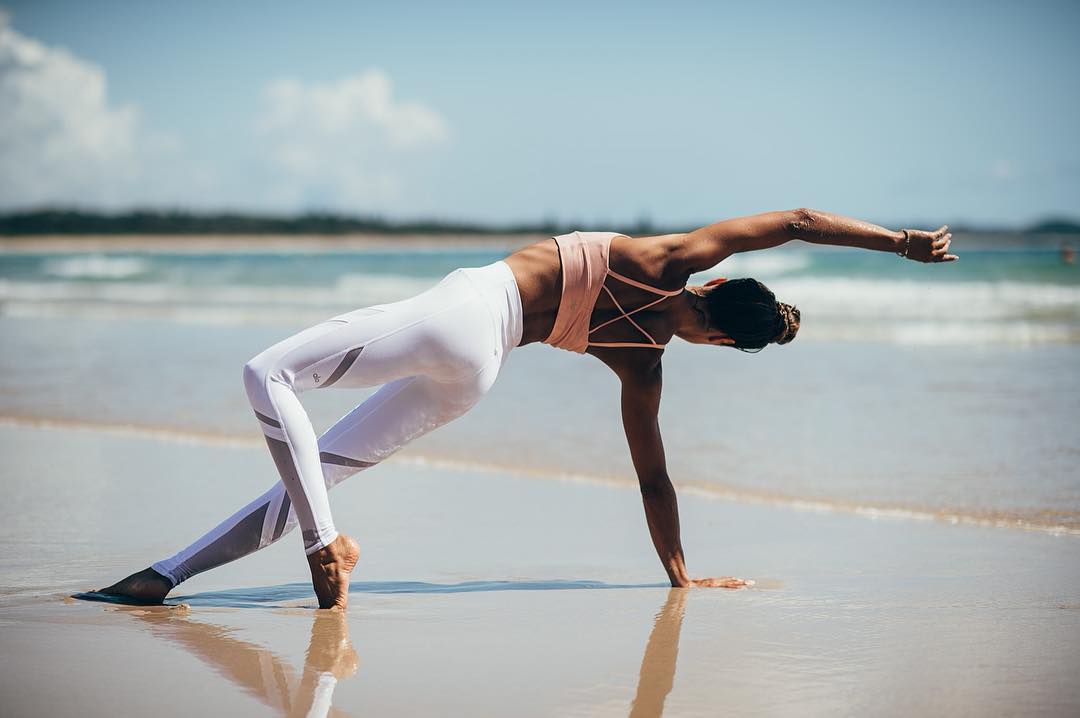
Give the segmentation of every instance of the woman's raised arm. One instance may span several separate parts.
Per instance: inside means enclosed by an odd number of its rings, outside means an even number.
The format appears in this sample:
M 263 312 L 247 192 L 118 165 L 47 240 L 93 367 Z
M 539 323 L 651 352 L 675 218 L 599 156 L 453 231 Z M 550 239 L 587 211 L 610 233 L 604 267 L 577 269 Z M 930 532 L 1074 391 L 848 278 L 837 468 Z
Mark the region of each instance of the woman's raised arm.
M 732 254 L 774 247 L 796 239 L 818 244 L 864 248 L 870 250 L 896 252 L 907 258 L 922 262 L 956 261 L 957 256 L 949 253 L 951 236 L 946 225 L 935 231 L 909 230 L 893 231 L 861 220 L 811 209 L 779 211 L 721 221 L 688 233 L 679 251 L 679 261 L 690 274 L 710 268 Z

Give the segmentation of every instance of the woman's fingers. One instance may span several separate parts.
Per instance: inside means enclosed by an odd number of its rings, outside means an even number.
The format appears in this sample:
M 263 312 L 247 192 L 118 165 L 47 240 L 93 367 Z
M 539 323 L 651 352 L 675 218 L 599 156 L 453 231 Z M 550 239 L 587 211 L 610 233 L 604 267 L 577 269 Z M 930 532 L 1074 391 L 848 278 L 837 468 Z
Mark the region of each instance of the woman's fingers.
M 932 241 L 930 255 L 927 261 L 932 262 L 939 262 L 954 261 L 958 258 L 957 255 L 949 254 L 952 236 L 950 232 L 945 234 Z
M 692 585 L 699 587 L 729 588 L 730 589 L 749 587 L 756 583 L 752 580 L 746 580 L 734 577 L 719 577 L 715 578 L 694 579 L 691 581 Z
M 906 258 L 924 263 L 934 263 L 958 260 L 958 256 L 949 253 L 952 235 L 947 224 L 943 225 L 934 231 L 908 230 L 910 241 Z

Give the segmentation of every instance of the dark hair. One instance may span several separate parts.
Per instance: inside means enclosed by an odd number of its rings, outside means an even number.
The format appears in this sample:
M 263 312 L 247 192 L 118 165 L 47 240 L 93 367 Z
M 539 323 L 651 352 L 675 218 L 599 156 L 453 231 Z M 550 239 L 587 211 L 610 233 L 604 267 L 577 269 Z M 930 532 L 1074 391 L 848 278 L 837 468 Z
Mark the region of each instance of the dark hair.
M 770 343 L 786 344 L 793 339 L 798 330 L 801 316 L 798 308 L 777 301 L 773 292 L 760 282 L 751 278 L 728 280 L 707 288 L 705 300 L 711 326 L 721 331 L 735 341 L 735 347 L 744 351 L 759 351 Z

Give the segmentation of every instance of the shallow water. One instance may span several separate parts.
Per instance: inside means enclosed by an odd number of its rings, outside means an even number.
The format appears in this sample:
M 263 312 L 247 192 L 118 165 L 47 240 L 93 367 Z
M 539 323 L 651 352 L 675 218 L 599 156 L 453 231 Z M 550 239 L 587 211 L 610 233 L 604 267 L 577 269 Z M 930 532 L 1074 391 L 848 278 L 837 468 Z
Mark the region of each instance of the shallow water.
M 890 512 L 925 518 L 1072 532 L 1080 532 L 1080 448 L 1073 428 L 1080 413 L 1080 346 L 918 348 L 871 342 L 798 342 L 752 355 L 675 343 L 667 350 L 661 422 L 672 476 L 679 485 L 723 498 L 802 505 L 815 510 Z M 0 318 L 6 349 L 0 356 L 0 421 L 54 420 L 74 425 L 170 435 L 177 440 L 259 441 L 239 378 L 240 368 L 249 357 L 300 327 L 182 325 L 157 321 Z M 599 362 L 539 345 L 515 350 L 492 392 L 466 416 L 416 442 L 399 455 L 405 460 L 453 462 L 479 470 L 509 468 L 557 479 L 635 482 L 620 425 L 617 381 Z M 303 399 L 317 427 L 325 428 L 366 396 L 364 390 L 305 393 Z

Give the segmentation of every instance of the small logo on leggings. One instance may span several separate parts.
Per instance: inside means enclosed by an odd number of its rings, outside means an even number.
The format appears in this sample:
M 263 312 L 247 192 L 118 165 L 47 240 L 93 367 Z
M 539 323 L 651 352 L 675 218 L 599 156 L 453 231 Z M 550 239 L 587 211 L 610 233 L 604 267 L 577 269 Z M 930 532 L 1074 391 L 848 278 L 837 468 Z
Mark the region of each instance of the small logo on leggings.
M 320 381 L 320 377 L 318 373 L 314 373 L 313 376 L 315 383 L 317 383 Z

